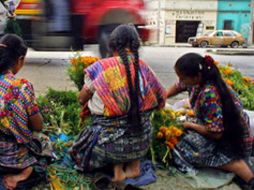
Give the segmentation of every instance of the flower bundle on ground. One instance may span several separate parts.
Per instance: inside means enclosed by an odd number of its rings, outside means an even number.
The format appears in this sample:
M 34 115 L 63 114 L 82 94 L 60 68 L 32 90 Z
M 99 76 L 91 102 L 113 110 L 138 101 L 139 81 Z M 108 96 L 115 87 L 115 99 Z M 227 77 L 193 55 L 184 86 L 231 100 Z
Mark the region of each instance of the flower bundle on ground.
M 178 120 L 178 118 L 186 113 L 187 112 L 181 111 L 175 111 L 171 109 L 162 109 L 162 110 L 154 112 L 152 118 L 153 132 L 152 155 L 153 162 L 157 162 L 155 161 L 161 162 L 161 161 L 167 165 L 170 160 L 170 152 L 175 146 L 178 142 L 182 134 L 184 133 L 182 125 L 182 122 Z
M 78 53 L 76 53 L 70 60 L 70 65 L 68 69 L 68 74 L 70 78 L 75 84 L 77 86 L 78 90 L 82 90 L 81 89 L 84 83 L 84 69 L 89 66 L 95 62 L 99 60 L 99 58 L 91 56 L 82 56 Z

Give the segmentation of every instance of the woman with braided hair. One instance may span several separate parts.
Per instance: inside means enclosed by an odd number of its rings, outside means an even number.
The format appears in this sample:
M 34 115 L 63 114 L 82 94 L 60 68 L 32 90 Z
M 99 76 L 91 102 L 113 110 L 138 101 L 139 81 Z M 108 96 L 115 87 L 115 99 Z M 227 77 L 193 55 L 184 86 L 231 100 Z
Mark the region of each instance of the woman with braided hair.
M 185 172 L 196 167 L 209 167 L 221 169 L 227 171 L 233 172 L 245 181 L 250 183 L 254 189 L 254 176 L 252 171 L 243 159 L 248 159 L 251 153 L 252 143 L 250 136 L 249 123 L 249 119 L 247 115 L 243 110 L 241 103 L 235 92 L 229 87 L 226 84 L 222 78 L 219 70 L 212 57 L 208 56 L 204 57 L 195 53 L 187 53 L 181 57 L 176 61 L 175 68 L 176 73 L 179 78 L 179 82 L 170 87 L 167 94 L 167 98 L 185 90 L 189 90 L 190 100 L 190 106 L 194 111 L 196 118 L 195 122 L 186 121 L 183 125 L 187 130 L 186 134 L 176 146 L 173 152 L 174 160 L 179 169 Z
M 88 102 L 88 107 L 92 115 L 93 121 L 92 126 L 87 128 L 81 132 L 70 151 L 72 157 L 76 163 L 76 168 L 84 172 L 88 172 L 108 166 L 112 166 L 114 175 L 112 181 L 118 182 L 125 179 L 139 176 L 140 172 L 140 160 L 148 151 L 151 140 L 151 128 L 150 117 L 152 110 L 164 107 L 166 96 L 166 91 L 159 82 L 152 70 L 139 57 L 138 51 L 140 46 L 140 42 L 138 34 L 134 26 L 125 24 L 119 26 L 112 32 L 109 42 L 109 46 L 112 52 L 112 57 L 100 60 L 89 67 L 85 71 L 85 83 L 80 93 L 79 99 L 82 106 Z

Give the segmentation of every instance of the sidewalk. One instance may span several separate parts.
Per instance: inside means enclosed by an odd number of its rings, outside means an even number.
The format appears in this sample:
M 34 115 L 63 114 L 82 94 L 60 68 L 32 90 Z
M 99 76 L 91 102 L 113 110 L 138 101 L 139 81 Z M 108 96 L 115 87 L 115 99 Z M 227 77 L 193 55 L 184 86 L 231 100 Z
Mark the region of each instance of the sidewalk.
M 253 56 L 254 54 L 254 49 L 253 47 L 250 47 L 246 48 L 236 48 L 238 49 L 234 48 L 235 49 L 231 48 L 226 48 L 212 49 L 208 49 L 207 52 L 209 53 L 213 53 L 219 55 L 238 55 Z
M 201 49 L 206 49 L 206 52 L 221 55 L 254 55 L 254 45 L 249 45 L 248 47 L 230 48 L 223 48 L 213 47 L 203 48 Z M 175 44 L 165 45 L 159 45 L 155 44 L 150 46 L 157 47 L 167 47 L 184 48 L 195 48 L 197 47 L 192 47 L 190 44 L 186 43 L 173 43 Z
M 29 47 L 28 52 L 26 57 L 29 59 L 59 59 L 66 60 L 71 58 L 77 52 L 73 51 L 36 51 L 30 48 Z M 79 52 L 81 55 L 88 56 L 92 56 L 95 54 L 91 51 L 81 51 Z

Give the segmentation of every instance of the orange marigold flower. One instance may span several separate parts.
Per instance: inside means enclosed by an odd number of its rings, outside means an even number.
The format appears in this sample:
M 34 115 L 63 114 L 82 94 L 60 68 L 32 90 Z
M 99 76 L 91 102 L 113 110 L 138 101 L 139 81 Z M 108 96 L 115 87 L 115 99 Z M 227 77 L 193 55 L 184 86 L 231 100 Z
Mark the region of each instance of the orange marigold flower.
M 178 137 L 182 135 L 183 133 L 183 131 L 175 127 L 175 128 L 172 129 L 174 136 Z
M 234 84 L 234 82 L 229 79 L 225 79 L 224 81 L 230 86 L 233 86 Z
M 171 131 L 170 129 L 166 131 L 165 135 L 166 139 L 168 139 L 172 137 L 173 136 L 172 129 Z
M 253 79 L 249 77 L 245 76 L 244 75 L 243 79 L 245 82 L 249 82 L 253 81 Z
M 70 62 L 72 65 L 76 65 L 77 63 L 77 59 L 76 58 L 72 58 L 71 57 Z
M 194 111 L 193 110 L 189 110 L 185 113 L 190 117 L 194 117 L 195 115 Z
M 163 126 L 161 127 L 160 127 L 159 131 L 163 133 L 164 134 L 166 134 L 167 128 L 168 127 Z
M 170 139 L 167 141 L 171 143 L 175 146 L 178 142 L 177 138 L 174 138 L 174 137 Z
M 233 73 L 233 69 L 229 67 L 228 67 L 222 72 L 226 75 L 231 75 Z
M 167 140 L 166 144 L 168 148 L 173 149 L 175 145 L 168 141 Z

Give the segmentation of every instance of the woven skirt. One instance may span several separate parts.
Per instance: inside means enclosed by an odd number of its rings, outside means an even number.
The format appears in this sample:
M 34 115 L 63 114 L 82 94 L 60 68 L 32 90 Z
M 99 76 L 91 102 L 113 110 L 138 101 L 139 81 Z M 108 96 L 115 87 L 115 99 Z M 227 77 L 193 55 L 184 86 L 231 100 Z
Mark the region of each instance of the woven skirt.
M 86 128 L 78 137 L 70 151 L 72 157 L 76 164 L 76 168 L 81 171 L 91 171 L 113 164 L 129 162 L 138 159 L 142 158 L 147 152 L 149 148 L 151 141 L 151 130 L 150 113 L 146 113 L 141 115 L 141 126 L 135 129 L 127 123 L 127 117 L 125 116 L 111 119 L 107 118 L 99 117 L 95 117 L 93 121 L 93 125 Z

